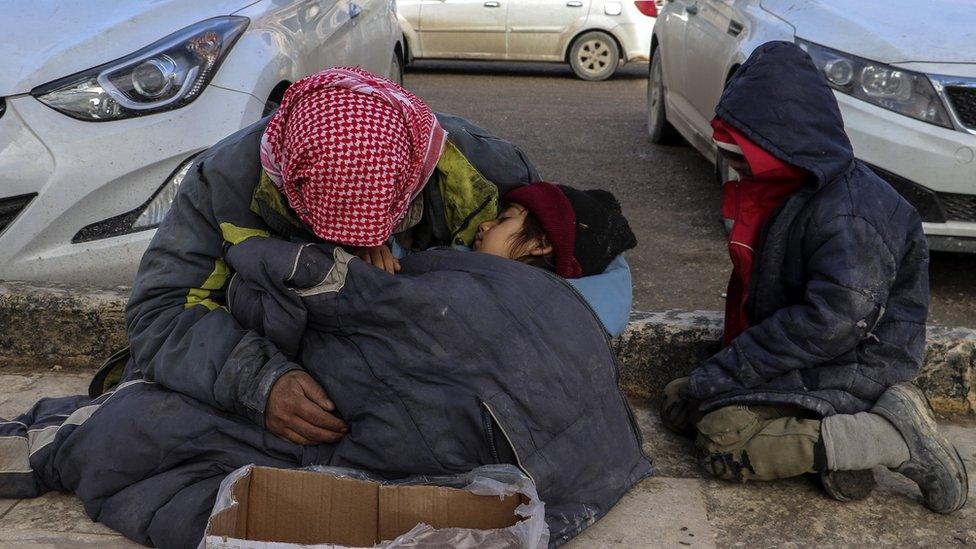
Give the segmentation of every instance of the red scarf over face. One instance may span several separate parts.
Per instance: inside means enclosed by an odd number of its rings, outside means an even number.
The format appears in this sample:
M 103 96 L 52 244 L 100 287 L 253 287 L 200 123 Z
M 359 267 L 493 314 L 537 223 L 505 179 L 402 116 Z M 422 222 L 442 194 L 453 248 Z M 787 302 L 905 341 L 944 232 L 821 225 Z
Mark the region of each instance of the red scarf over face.
M 728 345 L 750 326 L 747 304 L 750 280 L 756 251 L 760 245 L 762 228 L 773 212 L 785 199 L 805 185 L 808 176 L 805 171 L 780 160 L 764 150 L 719 118 L 714 118 L 711 124 L 714 130 L 713 138 L 720 147 L 737 148 L 742 152 L 752 171 L 752 178 L 725 182 L 723 189 L 723 216 L 734 221 L 728 241 L 728 248 L 733 267 L 727 291 L 724 333 L 724 344 Z

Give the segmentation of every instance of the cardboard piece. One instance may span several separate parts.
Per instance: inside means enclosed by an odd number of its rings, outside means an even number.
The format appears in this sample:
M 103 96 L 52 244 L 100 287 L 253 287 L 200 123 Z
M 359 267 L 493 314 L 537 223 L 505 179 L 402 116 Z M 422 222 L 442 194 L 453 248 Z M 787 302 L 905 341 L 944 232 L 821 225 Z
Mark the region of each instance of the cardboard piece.
M 526 500 L 520 494 L 506 497 L 476 495 L 461 489 L 424 485 L 416 486 L 382 485 L 376 482 L 311 471 L 254 467 L 232 484 L 231 492 L 237 503 L 211 516 L 206 535 L 233 539 L 308 545 L 313 544 L 334 544 L 352 547 L 370 547 L 384 540 L 391 540 L 411 530 L 420 522 L 438 529 L 453 528 L 486 530 L 511 527 L 520 521 L 514 510 Z

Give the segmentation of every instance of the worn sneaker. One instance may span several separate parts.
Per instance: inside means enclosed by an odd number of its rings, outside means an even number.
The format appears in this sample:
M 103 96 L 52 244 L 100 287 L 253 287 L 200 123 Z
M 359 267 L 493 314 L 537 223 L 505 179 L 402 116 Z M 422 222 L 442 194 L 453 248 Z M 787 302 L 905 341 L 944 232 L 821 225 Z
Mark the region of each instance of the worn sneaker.
M 954 446 L 939 433 L 934 415 L 926 398 L 919 388 L 912 383 L 903 382 L 892 386 L 883 393 L 871 411 L 883 417 L 893 424 L 900 433 L 909 449 L 911 458 L 894 470 L 915 482 L 921 490 L 925 504 L 930 510 L 940 513 L 951 513 L 963 507 L 968 498 L 968 478 L 964 464 Z
M 820 473 L 820 481 L 824 489 L 833 499 L 843 502 L 860 500 L 866 498 L 876 486 L 873 470 L 861 470 L 859 471 L 824 471 Z

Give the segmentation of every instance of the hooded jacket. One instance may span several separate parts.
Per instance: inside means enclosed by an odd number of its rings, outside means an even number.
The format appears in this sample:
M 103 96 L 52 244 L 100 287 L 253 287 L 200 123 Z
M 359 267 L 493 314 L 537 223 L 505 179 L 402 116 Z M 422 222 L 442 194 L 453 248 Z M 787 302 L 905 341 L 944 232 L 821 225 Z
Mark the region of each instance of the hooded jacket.
M 790 42 L 772 42 L 759 47 L 733 76 L 716 109 L 716 115 L 775 158 L 813 174 L 809 184 L 789 197 L 766 222 L 754 262 L 748 295 L 749 328 L 691 374 L 690 395 L 702 402 L 703 411 L 733 404 L 762 404 L 793 405 L 825 415 L 866 411 L 891 384 L 916 377 L 921 365 L 928 305 L 928 248 L 917 211 L 854 156 L 834 94 L 807 54 Z

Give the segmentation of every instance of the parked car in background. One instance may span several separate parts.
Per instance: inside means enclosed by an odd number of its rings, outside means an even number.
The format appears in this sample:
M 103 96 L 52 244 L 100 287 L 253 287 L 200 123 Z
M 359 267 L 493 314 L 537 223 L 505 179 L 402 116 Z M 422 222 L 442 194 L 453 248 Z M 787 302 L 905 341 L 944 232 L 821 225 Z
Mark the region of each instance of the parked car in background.
M 913 0 L 876 0 L 853 2 L 846 0 L 670 0 L 657 19 L 652 40 L 648 90 L 648 128 L 652 142 L 664 143 L 677 131 L 711 161 L 716 161 L 709 123 L 727 81 L 757 46 L 772 39 L 796 42 L 808 52 L 834 91 L 857 157 L 869 165 L 920 211 L 932 250 L 976 251 L 976 31 L 976 3 L 947 0 L 926 1 L 923 9 Z M 730 171 L 719 159 L 716 171 L 721 182 L 730 178 Z
M 30 2 L 1 0 L 0 69 L 0 279 L 71 281 L 105 286 L 129 283 L 156 227 L 163 218 L 194 156 L 214 143 L 272 112 L 290 82 L 333 65 L 358 65 L 380 75 L 402 79 L 403 45 L 394 9 L 390 0 L 332 0 L 325 2 L 270 0 L 164 0 L 145 2 L 39 0 Z
M 651 34 L 661 0 L 397 0 L 398 16 L 407 48 L 407 59 L 461 59 L 556 62 L 569 64 L 577 76 L 585 80 L 603 80 L 612 76 L 619 64 L 634 61 L 647 61 Z

